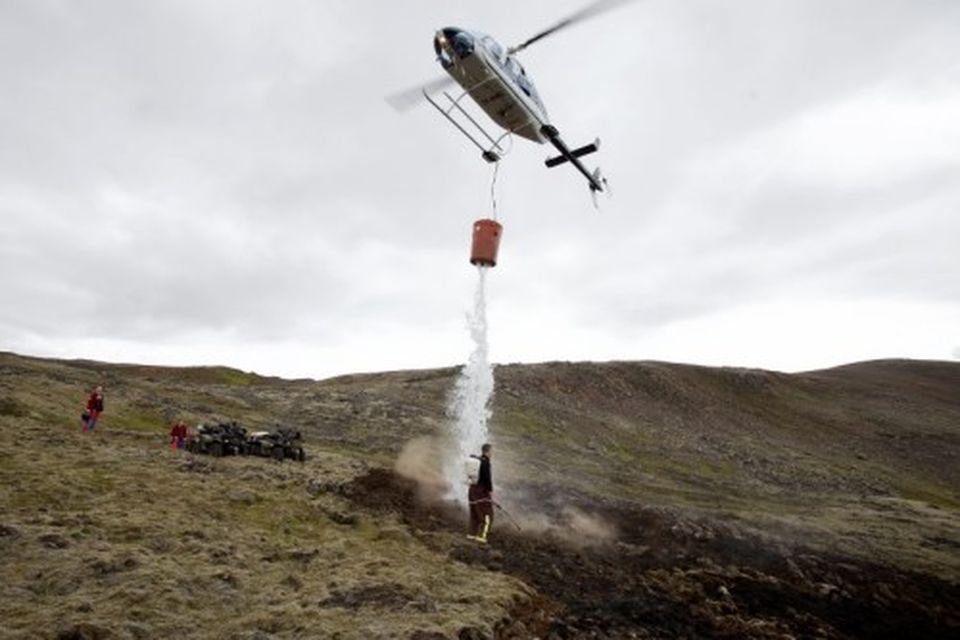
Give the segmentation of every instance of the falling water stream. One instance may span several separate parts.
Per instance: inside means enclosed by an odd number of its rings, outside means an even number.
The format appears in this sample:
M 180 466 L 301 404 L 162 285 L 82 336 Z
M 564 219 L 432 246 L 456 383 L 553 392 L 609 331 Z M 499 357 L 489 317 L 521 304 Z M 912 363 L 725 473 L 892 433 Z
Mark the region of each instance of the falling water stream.
M 449 401 L 448 410 L 453 419 L 452 430 L 452 444 L 444 468 L 445 478 L 453 493 L 450 497 L 462 503 L 466 499 L 464 465 L 471 454 L 478 455 L 482 444 L 488 441 L 487 423 L 491 413 L 489 405 L 494 388 L 493 370 L 488 358 L 485 284 L 488 267 L 480 266 L 478 270 L 478 278 L 474 296 L 472 312 L 467 316 L 469 330 L 473 344 L 473 350 L 456 383 Z

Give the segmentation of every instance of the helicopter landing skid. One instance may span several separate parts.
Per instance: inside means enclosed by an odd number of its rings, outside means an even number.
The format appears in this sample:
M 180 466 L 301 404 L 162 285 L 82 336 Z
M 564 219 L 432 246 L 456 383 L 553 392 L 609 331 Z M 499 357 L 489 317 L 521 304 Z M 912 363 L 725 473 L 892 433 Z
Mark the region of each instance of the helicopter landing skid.
M 444 109 L 423 90 L 423 94 L 427 101 L 435 108 L 452 124 L 481 151 L 481 158 L 490 163 L 498 162 L 502 157 L 504 152 L 499 142 L 510 133 L 505 133 L 495 140 L 458 102 L 466 93 L 455 99 L 446 92 L 442 93 L 449 102 L 451 107 Z M 456 112 L 465 119 L 491 144 L 487 148 L 459 122 L 450 114 Z

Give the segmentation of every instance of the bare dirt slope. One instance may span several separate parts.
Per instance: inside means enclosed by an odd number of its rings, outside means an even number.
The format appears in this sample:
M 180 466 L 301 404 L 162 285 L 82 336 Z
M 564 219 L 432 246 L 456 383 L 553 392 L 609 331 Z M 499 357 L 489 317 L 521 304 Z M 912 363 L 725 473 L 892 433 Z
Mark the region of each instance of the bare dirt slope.
M 460 513 L 419 501 L 416 484 L 391 471 L 403 447 L 444 433 L 446 398 L 458 372 L 452 369 L 347 376 L 323 381 L 286 381 L 218 367 L 183 369 L 43 360 L 0 353 L 0 637 L 515 637 L 953 637 L 960 625 L 960 363 L 881 360 L 799 375 L 657 363 L 560 363 L 497 366 L 492 434 L 499 499 L 525 530 L 518 533 L 501 512 L 492 545 L 479 548 L 465 543 Z M 208 459 L 173 453 L 164 448 L 167 425 L 175 420 L 234 419 L 253 429 L 284 423 L 304 430 L 312 456 L 303 466 L 252 459 Z M 78 416 L 86 389 L 97 382 L 107 386 L 107 410 L 97 434 L 79 434 Z

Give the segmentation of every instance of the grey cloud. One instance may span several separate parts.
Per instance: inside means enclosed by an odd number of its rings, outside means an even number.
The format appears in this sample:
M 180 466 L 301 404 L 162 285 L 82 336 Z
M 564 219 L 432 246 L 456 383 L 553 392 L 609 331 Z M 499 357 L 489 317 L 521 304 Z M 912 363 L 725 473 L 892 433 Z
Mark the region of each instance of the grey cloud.
M 149 344 L 210 331 L 244 341 L 344 345 L 362 331 L 441 332 L 469 301 L 472 272 L 466 262 L 471 220 L 490 214 L 490 166 L 426 105 L 398 116 L 382 96 L 440 73 L 429 46 L 433 28 L 452 23 L 488 31 L 505 43 L 519 41 L 582 3 L 566 0 L 555 3 L 353 5 L 305 2 L 7 2 L 0 12 L 0 293 L 18 303 L 0 308 L 0 345 L 28 332 L 65 342 L 104 336 Z M 491 301 L 501 309 L 543 310 L 558 331 L 594 330 L 628 341 L 636 327 L 651 328 L 774 296 L 888 297 L 892 300 L 957 301 L 956 260 L 949 239 L 957 236 L 956 163 L 916 152 L 907 172 L 873 185 L 870 167 L 860 166 L 866 186 L 829 173 L 799 180 L 797 167 L 766 162 L 765 152 L 796 133 L 797 119 L 873 90 L 919 102 L 949 94 L 958 79 L 960 7 L 955 2 L 653 1 L 632 3 L 524 52 L 523 61 L 571 143 L 604 138 L 600 158 L 616 193 L 599 214 L 593 212 L 582 180 L 570 170 L 542 168 L 546 150 L 520 141 L 502 165 L 497 194 L 505 228 L 501 264 L 489 281 Z M 751 152 L 759 155 L 757 166 L 729 166 Z M 828 151 L 813 144 L 812 161 Z

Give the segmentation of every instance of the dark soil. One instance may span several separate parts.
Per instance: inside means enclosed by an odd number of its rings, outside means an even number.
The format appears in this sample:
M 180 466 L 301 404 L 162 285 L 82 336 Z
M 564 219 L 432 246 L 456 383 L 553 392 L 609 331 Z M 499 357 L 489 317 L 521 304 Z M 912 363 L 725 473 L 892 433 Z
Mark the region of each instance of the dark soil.
M 798 637 L 835 638 L 960 638 L 960 586 L 935 577 L 815 552 L 749 533 L 724 524 L 686 517 L 672 510 L 618 505 L 604 507 L 601 516 L 617 525 L 620 533 L 617 543 L 579 547 L 549 535 L 528 536 L 510 529 L 501 521 L 488 545 L 457 545 L 448 552 L 456 559 L 513 575 L 533 586 L 542 596 L 516 609 L 512 623 L 500 625 L 497 638 L 519 638 L 518 629 L 546 638 L 775 638 Z M 342 488 L 342 493 L 367 510 L 398 512 L 415 531 L 462 530 L 462 516 L 454 508 L 422 505 L 414 483 L 388 471 L 375 469 Z

